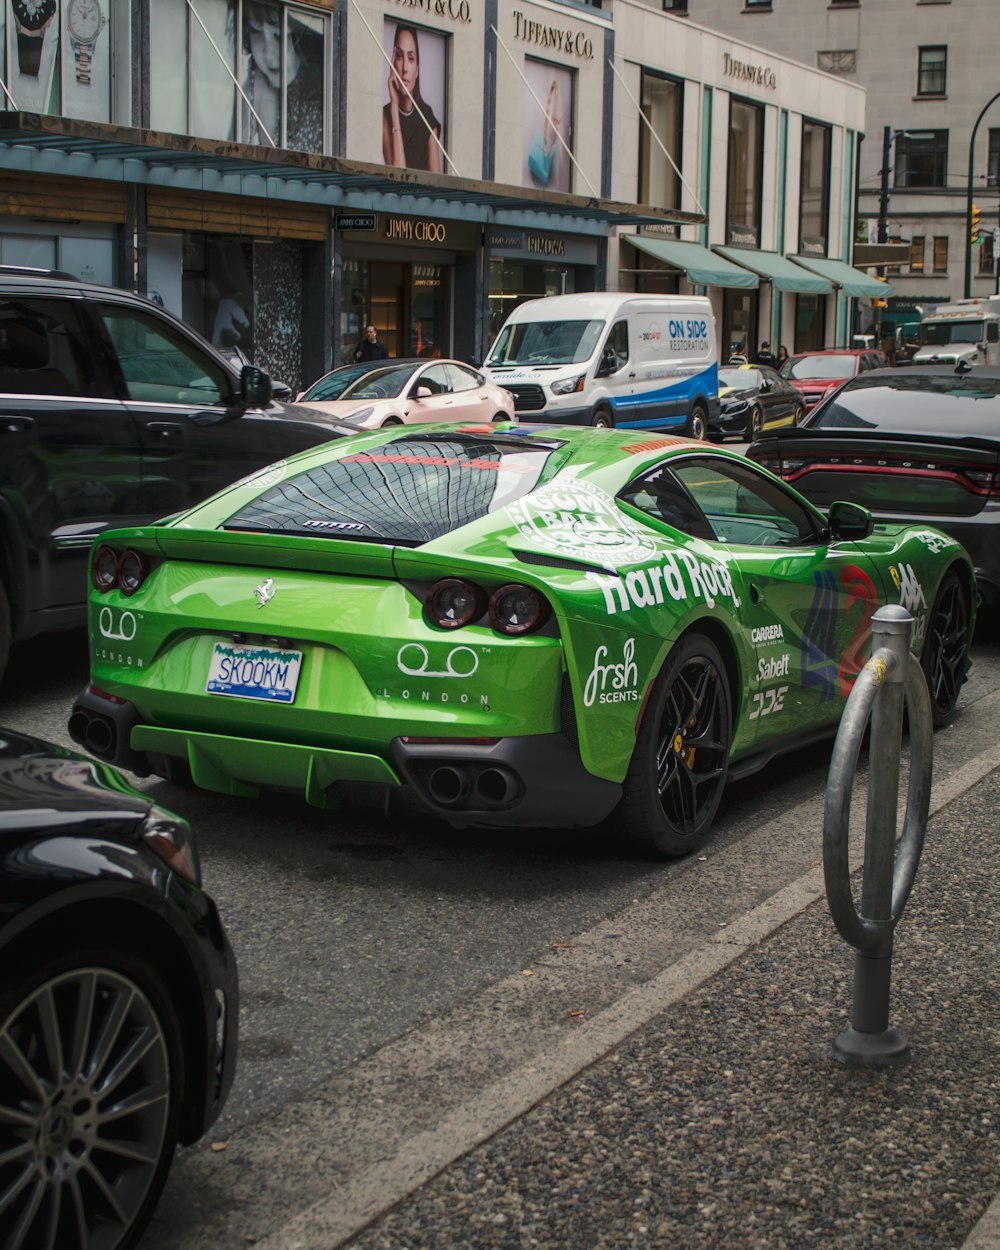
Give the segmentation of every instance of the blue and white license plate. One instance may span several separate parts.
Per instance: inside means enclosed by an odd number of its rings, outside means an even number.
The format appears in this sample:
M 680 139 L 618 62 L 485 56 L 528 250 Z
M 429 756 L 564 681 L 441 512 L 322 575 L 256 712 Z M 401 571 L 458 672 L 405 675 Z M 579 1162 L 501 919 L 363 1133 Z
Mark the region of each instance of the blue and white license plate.
M 213 649 L 206 686 L 206 692 L 281 703 L 291 703 L 294 698 L 301 666 L 302 652 L 289 650 L 216 642 Z

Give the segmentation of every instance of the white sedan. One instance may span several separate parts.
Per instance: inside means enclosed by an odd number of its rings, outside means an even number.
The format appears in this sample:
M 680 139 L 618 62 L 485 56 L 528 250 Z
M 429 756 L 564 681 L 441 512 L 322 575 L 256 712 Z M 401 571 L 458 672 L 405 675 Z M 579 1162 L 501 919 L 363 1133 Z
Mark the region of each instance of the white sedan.
M 297 396 L 298 400 L 364 430 L 400 424 L 449 421 L 516 421 L 513 397 L 509 391 L 491 382 L 470 366 L 455 360 L 436 359 L 385 360 L 344 366 L 326 374 Z

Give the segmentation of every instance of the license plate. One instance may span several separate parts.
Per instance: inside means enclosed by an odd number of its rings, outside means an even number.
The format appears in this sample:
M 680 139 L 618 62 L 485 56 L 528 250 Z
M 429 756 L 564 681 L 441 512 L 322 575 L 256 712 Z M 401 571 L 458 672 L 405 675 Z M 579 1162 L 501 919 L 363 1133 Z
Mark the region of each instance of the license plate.
M 209 669 L 206 687 L 206 692 L 280 703 L 291 703 L 294 698 L 302 660 L 302 652 L 244 645 L 215 643 Z

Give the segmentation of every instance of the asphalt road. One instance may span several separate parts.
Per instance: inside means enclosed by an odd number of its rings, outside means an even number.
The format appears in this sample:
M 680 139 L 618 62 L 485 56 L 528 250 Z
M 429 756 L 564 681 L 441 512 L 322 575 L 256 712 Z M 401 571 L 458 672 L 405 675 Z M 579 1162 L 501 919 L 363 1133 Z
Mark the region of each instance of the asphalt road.
M 829 755 L 824 747 L 806 750 L 729 789 L 705 854 L 666 866 L 634 859 L 607 825 L 588 831 L 462 832 L 441 828 L 404 806 L 319 812 L 288 796 L 251 802 L 173 788 L 160 780 L 140 784 L 190 819 L 200 837 L 205 883 L 219 904 L 239 961 L 243 999 L 240 1067 L 229 1107 L 209 1139 L 180 1155 L 143 1250 L 198 1250 L 272 1240 L 301 1209 L 328 1196 L 331 1176 L 348 1186 L 391 1154 L 401 1135 L 425 1133 L 470 1105 L 503 1072 L 520 1071 L 567 1042 L 567 1030 L 612 1008 L 715 936 L 814 871 L 821 856 L 822 801 Z M 18 646 L 0 694 L 0 722 L 67 744 L 67 706 L 86 680 L 86 640 L 72 634 Z M 946 780 L 993 742 L 1000 697 L 1000 644 L 992 621 L 974 644 L 974 669 L 953 724 L 935 736 L 935 776 Z

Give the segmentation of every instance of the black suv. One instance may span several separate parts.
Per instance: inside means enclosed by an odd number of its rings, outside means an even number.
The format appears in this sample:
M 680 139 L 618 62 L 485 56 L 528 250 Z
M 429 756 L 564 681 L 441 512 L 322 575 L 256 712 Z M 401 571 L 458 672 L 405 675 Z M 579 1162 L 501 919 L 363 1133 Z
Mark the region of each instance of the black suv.
M 127 292 L 90 285 L 54 272 L 0 266 L 0 678 L 6 664 L 10 643 L 51 630 L 84 625 L 87 557 L 94 537 L 108 527 L 144 523 L 187 508 L 226 485 L 274 461 L 354 431 L 316 409 L 272 402 L 270 378 L 254 366 L 235 367 L 179 320 L 151 302 Z

